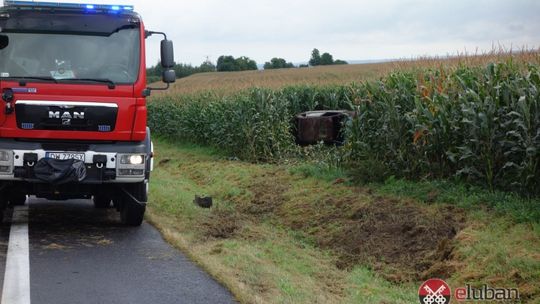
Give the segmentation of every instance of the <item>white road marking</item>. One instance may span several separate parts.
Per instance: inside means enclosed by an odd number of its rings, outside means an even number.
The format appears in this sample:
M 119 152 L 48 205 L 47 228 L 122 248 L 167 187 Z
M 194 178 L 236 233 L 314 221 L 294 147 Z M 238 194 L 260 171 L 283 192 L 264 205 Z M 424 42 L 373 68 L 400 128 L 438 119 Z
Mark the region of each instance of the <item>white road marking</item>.
M 15 208 L 13 214 L 9 240 L 4 281 L 1 304 L 30 304 L 30 279 L 29 256 L 28 216 L 28 205 Z

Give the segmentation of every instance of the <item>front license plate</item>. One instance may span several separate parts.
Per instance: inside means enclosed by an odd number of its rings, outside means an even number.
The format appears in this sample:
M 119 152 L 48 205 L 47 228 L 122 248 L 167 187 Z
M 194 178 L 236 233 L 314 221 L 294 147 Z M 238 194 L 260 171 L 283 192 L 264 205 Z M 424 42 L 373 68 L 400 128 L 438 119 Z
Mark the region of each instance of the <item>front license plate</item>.
M 85 161 L 85 154 L 83 153 L 79 153 L 59 152 L 47 152 L 46 155 L 47 158 L 51 158 L 61 160 L 75 159 L 76 160 Z

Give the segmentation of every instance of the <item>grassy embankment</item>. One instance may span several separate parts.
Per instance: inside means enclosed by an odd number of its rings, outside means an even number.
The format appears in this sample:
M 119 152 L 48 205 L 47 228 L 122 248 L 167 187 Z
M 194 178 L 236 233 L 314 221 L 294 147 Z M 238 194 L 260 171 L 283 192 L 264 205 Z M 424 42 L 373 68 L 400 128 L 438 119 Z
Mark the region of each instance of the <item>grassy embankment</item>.
M 320 171 L 310 165 L 300 164 L 292 166 L 252 164 L 233 160 L 212 149 L 158 141 L 156 148 L 158 154 L 151 189 L 152 202 L 148 216 L 170 242 L 178 246 L 228 287 L 244 303 L 415 303 L 418 281 L 434 276 L 446 278 L 454 288 L 469 283 L 476 284 L 487 283 L 494 286 L 518 286 L 527 303 L 536 303 L 540 296 L 540 225 L 530 222 L 518 223 L 512 214 L 501 214 L 496 207 L 505 202 L 517 206 L 527 203 L 512 195 L 432 182 L 419 183 L 397 180 L 362 187 L 351 185 L 340 171 Z M 215 206 L 208 211 L 192 203 L 195 194 L 213 195 Z

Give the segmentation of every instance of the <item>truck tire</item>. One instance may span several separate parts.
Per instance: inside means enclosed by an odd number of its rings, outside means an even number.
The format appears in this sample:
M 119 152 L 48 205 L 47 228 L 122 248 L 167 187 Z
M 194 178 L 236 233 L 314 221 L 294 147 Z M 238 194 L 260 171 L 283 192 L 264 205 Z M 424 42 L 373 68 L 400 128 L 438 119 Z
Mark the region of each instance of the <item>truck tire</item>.
M 143 181 L 142 183 L 130 184 L 126 184 L 124 188 L 127 191 L 135 198 L 140 202 L 145 204 L 140 204 L 133 201 L 129 198 L 124 195 L 122 205 L 121 212 L 121 220 L 123 224 L 130 226 L 140 226 L 144 219 L 144 214 L 146 209 L 147 195 L 147 190 L 146 185 Z
M 16 194 L 11 194 L 8 199 L 9 201 L 9 205 L 13 207 L 14 206 L 23 206 L 25 203 L 27 198 L 25 194 L 15 193 Z
M 2 192 L 0 192 L 0 224 L 4 223 L 3 222 L 4 215 L 4 211 L 8 204 L 7 196 Z
M 97 209 L 105 209 L 110 208 L 112 199 L 111 198 L 111 197 L 103 195 L 98 195 L 93 197 L 94 207 Z
M 144 219 L 144 215 L 146 207 L 147 206 L 130 203 L 125 203 L 121 211 L 121 220 L 123 224 L 130 226 L 140 226 L 142 223 Z

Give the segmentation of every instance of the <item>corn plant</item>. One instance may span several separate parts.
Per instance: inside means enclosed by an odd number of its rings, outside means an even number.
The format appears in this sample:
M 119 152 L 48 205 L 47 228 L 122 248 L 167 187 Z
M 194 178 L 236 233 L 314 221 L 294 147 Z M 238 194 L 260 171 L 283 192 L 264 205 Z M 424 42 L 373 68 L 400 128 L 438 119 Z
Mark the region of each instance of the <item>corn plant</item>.
M 463 64 L 450 67 L 444 66 L 397 71 L 379 80 L 356 84 L 319 86 L 307 85 L 293 86 L 275 90 L 256 88 L 241 91 L 236 94 L 225 96 L 210 92 L 192 95 L 160 96 L 149 102 L 149 124 L 156 133 L 176 139 L 215 146 L 243 159 L 254 161 L 275 161 L 299 156 L 303 151 L 295 145 L 294 115 L 305 111 L 343 109 L 357 111 L 357 117 L 347 125 L 346 145 L 337 152 L 339 160 L 331 162 L 340 164 L 346 161 L 349 167 L 361 169 L 367 174 L 379 177 L 392 175 L 410 178 L 454 178 L 495 188 L 535 195 L 540 193 L 540 77 L 538 57 L 530 62 L 509 60 L 484 66 L 467 66 Z M 368 173 L 370 165 L 382 174 Z

